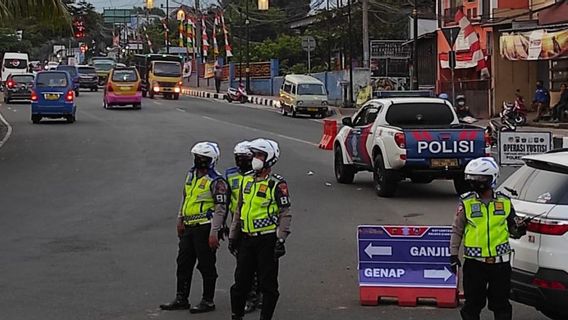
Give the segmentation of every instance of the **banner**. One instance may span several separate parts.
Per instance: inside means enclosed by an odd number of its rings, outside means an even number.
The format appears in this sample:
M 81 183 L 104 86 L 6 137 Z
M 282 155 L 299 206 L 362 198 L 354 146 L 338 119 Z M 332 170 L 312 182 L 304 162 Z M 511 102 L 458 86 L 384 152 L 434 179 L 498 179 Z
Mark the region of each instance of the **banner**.
M 546 153 L 552 149 L 552 136 L 551 132 L 517 132 L 499 132 L 499 139 L 498 147 L 499 151 L 499 161 L 501 165 L 523 165 L 522 157 L 532 155 Z
M 503 58 L 514 61 L 519 60 L 546 60 L 564 58 L 568 58 L 568 29 L 553 32 L 540 29 L 532 31 L 515 33 L 503 33 L 500 38 L 500 53 Z
M 205 63 L 204 66 L 205 69 L 203 78 L 207 79 L 212 78 L 214 78 L 215 70 L 215 63 L 211 62 L 212 63 Z

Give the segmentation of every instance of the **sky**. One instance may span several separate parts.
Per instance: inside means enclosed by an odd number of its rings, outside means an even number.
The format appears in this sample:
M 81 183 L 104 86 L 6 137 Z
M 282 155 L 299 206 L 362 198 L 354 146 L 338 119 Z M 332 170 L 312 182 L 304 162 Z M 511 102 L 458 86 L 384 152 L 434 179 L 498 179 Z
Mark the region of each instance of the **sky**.
M 132 8 L 133 6 L 137 6 L 141 7 L 145 5 L 145 0 L 86 0 L 91 3 L 99 10 L 106 8 L 110 8 L 125 9 Z M 188 5 L 193 5 L 195 0 L 169 0 L 169 5 L 172 7 L 177 7 L 181 3 Z M 161 4 L 166 5 L 166 0 L 154 0 L 154 6 L 159 8 Z M 211 3 L 215 2 L 215 0 L 200 0 L 204 4 Z

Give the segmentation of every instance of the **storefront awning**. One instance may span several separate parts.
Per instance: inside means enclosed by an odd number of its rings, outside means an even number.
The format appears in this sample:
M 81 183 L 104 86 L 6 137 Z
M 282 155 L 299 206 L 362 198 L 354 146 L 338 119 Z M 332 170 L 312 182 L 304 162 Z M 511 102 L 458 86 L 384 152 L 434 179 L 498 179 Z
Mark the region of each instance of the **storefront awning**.
M 561 59 L 568 58 L 568 28 L 565 24 L 563 29 L 558 29 L 551 31 L 554 26 L 547 26 L 547 28 L 535 29 L 528 31 L 503 32 L 500 37 L 500 54 L 505 59 L 514 61 L 519 60 L 525 61 L 546 60 Z

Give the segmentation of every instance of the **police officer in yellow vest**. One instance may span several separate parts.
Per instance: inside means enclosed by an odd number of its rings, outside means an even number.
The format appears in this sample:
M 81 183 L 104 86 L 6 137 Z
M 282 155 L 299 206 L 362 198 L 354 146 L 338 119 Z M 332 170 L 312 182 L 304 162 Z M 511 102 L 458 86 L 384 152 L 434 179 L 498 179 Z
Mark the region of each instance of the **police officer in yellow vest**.
M 252 169 L 252 153 L 249 148 L 250 141 L 242 141 L 235 146 L 234 151 L 235 162 L 236 166 L 226 170 L 225 177 L 229 185 L 231 193 L 229 209 L 229 211 L 233 217 L 237 208 L 241 183 L 246 174 L 250 174 Z M 256 272 L 252 283 L 253 284 L 249 293 L 248 292 L 245 308 L 245 313 L 249 313 L 254 311 L 258 308 L 260 309 L 262 305 L 261 300 L 261 294 L 258 285 L 258 278 Z
M 159 306 L 164 310 L 174 310 L 189 309 L 191 313 L 200 313 L 215 310 L 215 305 L 213 301 L 217 276 L 216 265 L 216 250 L 218 246 L 218 239 L 217 230 L 211 228 L 211 221 L 222 221 L 226 215 L 228 187 L 225 180 L 215 169 L 215 165 L 220 155 L 219 148 L 216 143 L 208 142 L 199 142 L 190 150 L 194 157 L 194 165 L 188 173 L 184 187 L 182 203 L 178 217 L 177 230 L 179 239 L 179 248 L 177 260 L 177 288 L 176 297 L 172 302 Z M 190 292 L 193 271 L 196 264 L 203 278 L 203 294 L 201 302 L 197 305 L 191 308 L 188 299 Z
M 483 157 L 471 161 L 465 168 L 465 179 L 470 182 L 473 191 L 462 195 L 454 222 L 450 248 L 452 271 L 456 273 L 461 264 L 458 254 L 463 239 L 464 249 L 463 286 L 465 297 L 465 303 L 460 312 L 463 320 L 479 320 L 481 310 L 485 307 L 487 300 L 489 309 L 494 312 L 495 320 L 512 320 L 512 307 L 509 301 L 511 274 L 509 237 L 519 238 L 526 234 L 526 223 L 515 214 L 510 198 L 494 190 L 499 174 L 499 167 L 492 157 Z
M 230 228 L 229 243 L 229 250 L 237 256 L 237 265 L 235 273 L 235 282 L 231 289 L 231 296 L 232 318 L 238 320 L 243 318 L 247 295 L 250 291 L 253 282 L 254 272 L 258 273 L 259 286 L 262 293 L 262 308 L 260 316 L 260 320 L 268 320 L 272 319 L 279 295 L 278 286 L 278 278 L 279 258 L 285 254 L 285 241 L 290 232 L 291 215 L 289 194 L 287 184 L 281 176 L 271 174 L 271 168 L 278 160 L 280 151 L 276 142 L 265 139 L 256 139 L 250 143 L 249 147 L 254 156 L 252 163 L 253 173 L 244 177 L 241 186 L 238 208 Z

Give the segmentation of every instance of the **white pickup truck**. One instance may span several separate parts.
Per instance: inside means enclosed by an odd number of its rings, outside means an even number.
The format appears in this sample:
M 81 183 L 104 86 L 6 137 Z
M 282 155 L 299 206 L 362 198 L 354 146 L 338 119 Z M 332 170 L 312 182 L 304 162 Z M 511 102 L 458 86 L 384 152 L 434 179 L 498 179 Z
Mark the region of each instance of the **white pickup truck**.
M 435 179 L 452 179 L 457 193 L 469 192 L 468 186 L 464 179 L 463 171 L 467 163 L 473 159 L 489 154 L 490 148 L 483 128 L 460 123 L 454 109 L 448 101 L 442 99 L 418 97 L 419 98 L 387 98 L 370 100 L 352 117 L 342 118 L 343 125 L 334 142 L 334 163 L 336 179 L 340 183 L 348 184 L 353 182 L 355 174 L 359 171 L 370 171 L 374 173 L 374 183 L 377 194 L 383 197 L 393 196 L 396 192 L 399 181 L 408 178 L 417 183 L 429 183 Z

